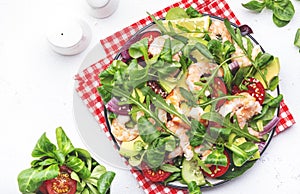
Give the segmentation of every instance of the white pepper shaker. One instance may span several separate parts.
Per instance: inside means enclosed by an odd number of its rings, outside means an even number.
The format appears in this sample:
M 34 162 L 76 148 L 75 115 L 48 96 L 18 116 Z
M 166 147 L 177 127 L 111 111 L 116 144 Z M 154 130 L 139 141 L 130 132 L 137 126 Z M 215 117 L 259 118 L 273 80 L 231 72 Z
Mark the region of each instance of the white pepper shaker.
M 90 42 L 91 38 L 91 30 L 87 23 L 82 20 L 69 18 L 65 18 L 67 19 L 62 19 L 55 21 L 53 21 L 51 25 L 50 24 L 47 33 L 47 37 L 50 47 L 56 52 L 63 55 L 74 55 L 78 54 L 84 50 L 85 49 L 86 49 Z
M 93 17 L 101 19 L 101 18 L 105 18 L 113 14 L 116 10 L 118 6 L 119 2 L 119 0 L 86 0 L 88 5 L 87 7 L 88 11 Z

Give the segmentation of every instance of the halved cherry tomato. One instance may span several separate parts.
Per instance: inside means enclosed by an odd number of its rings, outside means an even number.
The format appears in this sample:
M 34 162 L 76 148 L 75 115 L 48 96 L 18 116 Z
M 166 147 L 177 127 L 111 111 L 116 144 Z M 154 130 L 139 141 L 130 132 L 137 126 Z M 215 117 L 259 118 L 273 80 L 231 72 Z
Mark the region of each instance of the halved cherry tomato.
M 64 166 L 63 165 L 60 169 L 60 173 L 59 174 L 56 178 L 49 180 L 45 181 L 46 190 L 48 194 L 74 194 L 76 193 L 77 181 L 71 179 L 70 174 L 70 169 Z
M 227 158 L 227 165 L 225 166 L 219 166 L 213 165 L 210 167 L 208 168 L 210 169 L 212 173 L 210 174 L 209 174 L 205 172 L 203 173 L 207 176 L 212 178 L 216 178 L 221 176 L 225 174 L 229 168 L 230 164 L 230 158 L 228 153 L 225 149 L 224 152 L 223 152 Z
M 146 163 L 142 163 L 141 167 L 142 169 L 143 175 L 147 178 L 153 182 L 162 182 L 168 178 L 171 174 L 170 172 L 167 172 L 160 169 L 156 171 L 152 170 Z
M 247 92 L 252 96 L 261 104 L 264 102 L 265 95 L 265 91 L 264 87 L 260 81 L 252 77 L 247 79 L 246 78 L 243 82 L 243 86 L 244 84 L 247 88 L 247 90 L 241 90 L 237 87 L 239 86 L 233 86 L 232 93 L 233 94 L 235 94 L 243 92 Z
M 227 90 L 226 86 L 224 82 L 221 78 L 217 77 L 215 77 L 214 80 L 214 82 L 212 86 L 212 97 L 219 97 L 225 95 L 227 95 Z M 216 108 L 218 108 L 223 104 L 225 103 L 226 99 L 222 99 L 224 100 L 219 100 L 217 103 Z
M 40 191 L 37 193 L 47 194 L 48 192 L 47 191 L 45 182 L 43 182 L 41 186 L 40 186 L 38 191 Z
M 158 31 L 146 31 L 148 32 L 144 32 L 140 39 L 147 38 L 148 38 L 148 45 L 150 45 L 156 37 L 160 36 L 162 34 Z

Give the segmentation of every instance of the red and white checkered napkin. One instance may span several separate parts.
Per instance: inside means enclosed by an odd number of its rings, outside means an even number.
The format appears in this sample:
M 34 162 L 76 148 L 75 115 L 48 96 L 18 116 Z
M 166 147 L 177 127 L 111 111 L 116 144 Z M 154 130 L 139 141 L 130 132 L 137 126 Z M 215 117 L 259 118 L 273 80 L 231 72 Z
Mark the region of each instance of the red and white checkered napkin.
M 75 78 L 77 82 L 76 90 L 83 101 L 87 106 L 89 110 L 98 122 L 103 130 L 109 139 L 112 140 L 105 121 L 104 110 L 104 106 L 100 97 L 97 91 L 97 87 L 99 86 L 99 81 L 98 74 L 102 71 L 109 65 L 110 65 L 113 59 L 119 50 L 126 41 L 139 30 L 152 22 L 150 17 L 147 17 L 127 27 L 100 41 L 106 53 L 106 57 L 94 64 L 93 64 L 76 75 Z M 207 13 L 229 19 L 232 22 L 240 26 L 240 23 L 225 0 L 183 0 L 159 11 L 153 14 L 155 17 L 159 18 L 164 17 L 167 11 L 172 7 L 180 7 L 185 8 L 192 6 L 202 13 Z M 145 192 L 150 194 L 165 193 L 187 193 L 187 190 L 181 190 L 164 186 L 160 184 L 153 184 L 143 176 L 139 171 L 132 168 L 131 172 Z M 281 119 L 276 129 L 275 135 L 292 126 L 295 122 L 288 108 L 282 100 L 280 108 L 280 117 Z

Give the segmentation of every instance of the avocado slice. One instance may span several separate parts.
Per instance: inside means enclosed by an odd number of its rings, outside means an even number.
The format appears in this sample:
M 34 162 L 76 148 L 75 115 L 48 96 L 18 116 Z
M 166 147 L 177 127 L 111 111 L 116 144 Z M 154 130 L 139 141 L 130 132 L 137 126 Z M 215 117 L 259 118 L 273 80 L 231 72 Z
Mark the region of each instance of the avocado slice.
M 279 74 L 280 70 L 280 64 L 279 59 L 278 57 L 274 57 L 273 61 L 267 66 L 266 67 L 263 71 L 262 73 L 264 73 L 266 78 L 267 83 L 269 84 L 269 83 L 272 79 L 273 78 Z M 263 79 L 259 73 L 258 72 L 253 76 L 257 79 L 262 83 L 265 89 L 267 89 L 267 86 L 263 80 Z
M 139 155 L 139 150 L 136 150 L 135 146 L 135 142 L 140 141 L 144 142 L 143 141 L 142 139 L 139 135 L 138 137 L 131 141 L 127 142 L 122 142 L 122 143 L 119 150 L 119 154 L 120 154 L 125 157 L 129 157 L 136 156 L 138 153 Z

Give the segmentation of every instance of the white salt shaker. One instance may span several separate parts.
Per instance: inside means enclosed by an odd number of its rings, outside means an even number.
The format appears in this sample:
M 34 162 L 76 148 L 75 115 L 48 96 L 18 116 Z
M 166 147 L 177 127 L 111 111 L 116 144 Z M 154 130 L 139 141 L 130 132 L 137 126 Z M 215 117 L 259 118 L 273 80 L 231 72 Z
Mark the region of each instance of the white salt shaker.
M 118 6 L 119 2 L 119 0 L 86 0 L 88 5 L 87 7 L 89 14 L 96 18 L 105 18 L 113 14 L 116 10 Z
M 63 55 L 74 55 L 78 54 L 84 50 L 86 49 L 90 42 L 91 38 L 91 30 L 87 23 L 85 21 L 77 19 L 71 18 L 67 18 L 69 19 L 62 19 L 55 21 L 53 21 L 51 25 L 50 24 L 47 33 L 47 39 L 51 48 L 56 52 Z

